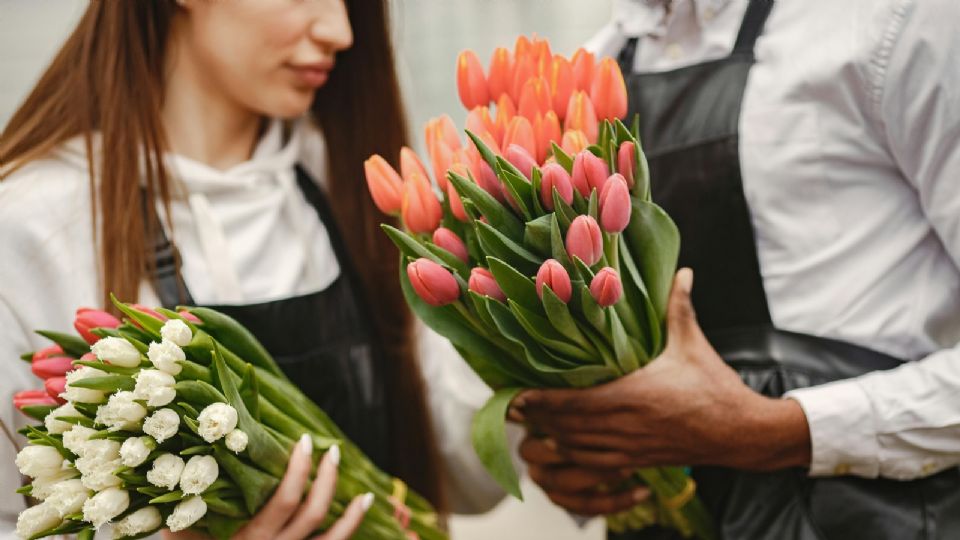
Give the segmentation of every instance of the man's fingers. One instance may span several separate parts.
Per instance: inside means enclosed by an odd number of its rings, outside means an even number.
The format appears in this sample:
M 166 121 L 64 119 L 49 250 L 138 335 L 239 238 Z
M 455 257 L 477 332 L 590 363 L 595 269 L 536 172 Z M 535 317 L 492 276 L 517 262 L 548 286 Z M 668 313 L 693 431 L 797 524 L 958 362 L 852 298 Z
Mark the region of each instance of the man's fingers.
M 511 405 L 521 413 L 527 415 L 534 411 L 540 411 L 546 413 L 578 412 L 583 413 L 604 413 L 618 410 L 624 408 L 619 381 L 613 382 L 586 389 L 538 389 L 524 391 L 516 397 Z
M 590 469 L 577 467 L 555 466 L 529 466 L 528 471 L 530 478 L 546 492 L 557 492 L 573 494 L 584 491 L 602 492 L 626 480 L 632 473 L 628 470 Z
M 333 446 L 325 454 L 318 467 L 317 474 L 306 500 L 300 506 L 292 520 L 277 537 L 277 540 L 299 540 L 306 537 L 316 530 L 323 522 L 326 517 L 336 489 L 337 476 L 337 469 L 340 458 L 340 451 L 338 446 Z
M 267 535 L 271 536 L 289 521 L 299 507 L 303 492 L 308 479 L 311 466 L 312 447 L 312 438 L 305 434 L 301 438 L 293 451 L 284 476 L 274 494 L 263 508 L 254 517 L 248 526 L 259 535 Z
M 348 540 L 362 522 L 367 511 L 374 502 L 374 497 L 372 493 L 367 494 L 355 497 L 345 511 L 343 515 L 328 531 L 321 535 L 314 537 L 314 540 Z
M 557 445 L 552 439 L 531 437 L 527 436 L 521 443 L 519 449 L 519 453 L 523 460 L 532 465 L 552 465 L 564 463 L 566 461 L 557 451 Z
M 693 282 L 693 271 L 688 268 L 681 268 L 675 276 L 668 302 L 667 317 L 668 335 L 674 339 L 688 339 L 695 336 L 700 332 L 691 298 Z
M 591 493 L 572 494 L 557 492 L 547 492 L 548 497 L 556 504 L 573 513 L 589 516 L 614 514 L 629 509 L 646 500 L 650 495 L 649 489 L 645 487 L 638 487 L 625 492 L 606 495 Z

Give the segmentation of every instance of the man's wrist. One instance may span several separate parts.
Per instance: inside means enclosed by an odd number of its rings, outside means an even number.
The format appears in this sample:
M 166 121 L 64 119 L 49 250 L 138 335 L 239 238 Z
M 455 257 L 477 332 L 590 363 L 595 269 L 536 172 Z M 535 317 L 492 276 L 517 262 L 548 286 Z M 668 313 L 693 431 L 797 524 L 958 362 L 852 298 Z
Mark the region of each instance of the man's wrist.
M 809 427 L 805 414 L 799 403 L 791 399 L 775 399 L 755 394 L 749 401 L 745 415 L 745 431 L 747 436 L 742 438 L 746 447 L 742 448 L 742 455 L 736 467 L 751 470 L 773 470 L 794 467 L 809 467 L 811 458 L 811 443 Z

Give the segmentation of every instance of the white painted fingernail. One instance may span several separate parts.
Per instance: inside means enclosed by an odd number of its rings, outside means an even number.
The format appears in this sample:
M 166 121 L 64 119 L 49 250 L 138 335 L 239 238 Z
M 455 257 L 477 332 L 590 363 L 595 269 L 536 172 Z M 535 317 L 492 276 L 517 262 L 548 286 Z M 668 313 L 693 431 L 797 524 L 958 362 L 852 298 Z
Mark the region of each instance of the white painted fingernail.
M 300 449 L 304 454 L 308 455 L 312 454 L 313 444 L 312 437 L 308 434 L 303 434 L 300 439 L 299 443 Z
M 362 507 L 365 512 L 369 510 L 372 505 L 374 501 L 374 494 L 369 492 L 362 496 L 361 503 Z
M 341 457 L 340 449 L 338 445 L 334 445 L 329 448 L 327 453 L 330 461 L 335 467 L 339 465 Z

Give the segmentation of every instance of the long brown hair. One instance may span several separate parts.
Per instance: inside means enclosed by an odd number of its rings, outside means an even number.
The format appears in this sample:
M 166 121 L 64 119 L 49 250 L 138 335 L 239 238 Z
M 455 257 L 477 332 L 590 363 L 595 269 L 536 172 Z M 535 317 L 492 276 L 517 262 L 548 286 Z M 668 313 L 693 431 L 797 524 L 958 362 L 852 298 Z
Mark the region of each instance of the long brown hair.
M 109 291 L 121 298 L 136 298 L 140 281 L 150 273 L 152 263 L 147 241 L 156 233 L 156 201 L 169 212 L 170 198 L 169 177 L 161 158 L 167 147 L 160 114 L 163 99 L 165 54 L 171 19 L 178 8 L 174 0 L 94 1 L 23 104 L 0 135 L 0 180 L 31 161 L 44 157 L 70 138 L 83 135 L 87 151 L 95 237 L 100 249 L 99 260 L 105 307 Z M 345 0 L 355 38 L 353 47 L 338 55 L 337 65 L 327 85 L 318 92 L 311 111 L 327 136 L 330 196 L 336 201 L 335 213 L 368 298 L 377 300 L 373 324 L 385 357 L 384 380 L 389 381 L 392 471 L 443 510 L 439 455 L 425 401 L 425 390 L 414 351 L 413 320 L 397 283 L 398 256 L 378 225 L 383 219 L 373 205 L 363 182 L 362 161 L 372 153 L 395 157 L 407 140 L 407 128 L 395 72 L 386 1 Z M 99 132 L 101 152 L 94 152 L 93 133 Z M 136 179 L 144 179 L 145 194 Z

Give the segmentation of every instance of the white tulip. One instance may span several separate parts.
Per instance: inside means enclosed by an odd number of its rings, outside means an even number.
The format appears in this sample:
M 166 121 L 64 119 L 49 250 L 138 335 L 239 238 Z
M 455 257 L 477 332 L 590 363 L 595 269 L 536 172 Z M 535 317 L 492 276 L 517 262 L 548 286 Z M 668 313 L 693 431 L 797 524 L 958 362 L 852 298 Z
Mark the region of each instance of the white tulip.
M 135 346 L 125 339 L 111 336 L 100 339 L 91 347 L 91 351 L 96 355 L 98 359 L 109 364 L 122 367 L 135 367 L 139 366 L 141 359 L 140 353 Z
M 91 436 L 95 435 L 97 431 L 91 428 L 79 425 L 75 425 L 70 429 L 63 433 L 63 443 L 66 448 L 76 455 L 82 455 L 83 449 Z
M 246 433 L 239 429 L 233 429 L 225 438 L 225 443 L 227 448 L 235 453 L 239 453 L 244 451 L 248 444 L 248 437 Z
M 80 380 L 95 377 L 102 377 L 108 375 L 103 371 L 87 366 L 82 366 L 66 374 L 66 385 L 65 390 L 60 396 L 70 402 L 98 404 L 105 400 L 105 393 L 99 390 L 74 387 L 71 384 Z
M 144 433 L 151 436 L 159 444 L 172 437 L 176 434 L 179 428 L 180 418 L 178 414 L 171 409 L 161 409 L 156 411 L 144 421 L 143 428 Z
M 136 376 L 136 383 L 133 393 L 136 399 L 146 401 L 148 406 L 153 407 L 161 407 L 167 405 L 175 399 L 176 393 L 174 386 L 177 383 L 173 376 L 166 372 L 154 369 L 146 369 L 139 372 Z
M 178 363 L 186 359 L 185 354 L 181 348 L 174 342 L 164 338 L 160 343 L 153 342 L 149 346 L 147 357 L 156 368 L 175 376 L 179 374 L 183 367 Z
M 183 493 L 189 495 L 197 495 L 201 494 L 205 491 L 217 480 L 219 473 L 219 468 L 216 460 L 212 455 L 201 456 L 197 455 L 190 458 L 185 467 L 180 478 L 180 486 Z
M 95 528 L 99 528 L 126 510 L 129 505 L 129 495 L 127 491 L 114 487 L 99 492 L 84 503 L 82 508 L 83 514 L 83 520 L 92 524 Z
M 26 476 L 33 478 L 54 476 L 61 471 L 64 459 L 62 455 L 55 448 L 48 446 L 28 445 L 19 452 L 15 459 L 15 463 L 21 473 Z
M 121 462 L 124 466 L 133 468 L 142 464 L 147 458 L 152 450 L 156 448 L 156 444 L 151 437 L 146 436 L 142 437 L 132 437 L 125 440 L 121 446 L 120 451 Z
M 235 408 L 225 403 L 213 403 L 205 408 L 198 416 L 199 430 L 199 434 L 206 442 L 211 443 L 225 436 L 236 428 L 238 420 L 238 414 Z
M 96 491 L 101 491 L 110 488 L 118 487 L 122 484 L 122 480 L 114 474 L 114 473 L 123 466 L 121 460 L 103 461 L 90 458 L 78 458 L 77 463 L 78 469 L 83 467 L 81 479 L 82 484 L 87 488 Z
M 64 517 L 78 512 L 82 509 L 83 505 L 90 496 L 92 492 L 78 479 L 70 479 L 59 483 L 54 486 L 51 494 L 46 502 L 56 509 L 60 516 Z
M 84 416 L 69 402 L 51 411 L 45 418 L 44 423 L 49 434 L 62 434 L 70 429 L 75 425 L 56 419 L 62 417 L 79 417 Z
M 120 459 L 120 453 L 121 443 L 110 439 L 94 439 L 84 442 L 79 449 L 78 456 L 100 461 L 115 461 Z
M 65 464 L 69 462 L 64 462 L 63 468 L 54 475 L 35 478 L 31 483 L 31 496 L 39 500 L 45 500 L 53 494 L 55 488 L 62 482 L 76 478 L 80 474 L 71 466 Z
M 56 509 L 47 503 L 43 503 L 29 508 L 19 514 L 16 527 L 16 535 L 24 539 L 33 537 L 57 527 L 61 524 L 62 519 Z
M 146 506 L 127 516 L 115 524 L 112 538 L 117 539 L 131 536 L 135 536 L 154 531 L 162 525 L 162 516 L 156 507 L 152 506 Z
M 147 414 L 146 408 L 135 401 L 136 397 L 132 391 L 121 391 L 110 396 L 107 403 L 98 408 L 95 422 L 107 426 L 109 431 L 136 430 L 140 427 L 140 423 Z
M 166 523 L 171 532 L 176 532 L 190 527 L 206 514 L 207 510 L 207 505 L 200 496 L 192 496 L 178 503 L 171 514 L 167 517 Z
M 147 474 L 147 480 L 152 484 L 159 487 L 163 487 L 169 490 L 173 490 L 179 482 L 185 466 L 183 459 L 175 455 L 167 453 L 161 455 L 154 461 L 150 470 Z
M 171 319 L 166 321 L 160 331 L 161 336 L 163 340 L 167 340 L 181 347 L 187 346 L 192 341 L 192 334 L 188 325 L 181 320 L 177 319 Z

